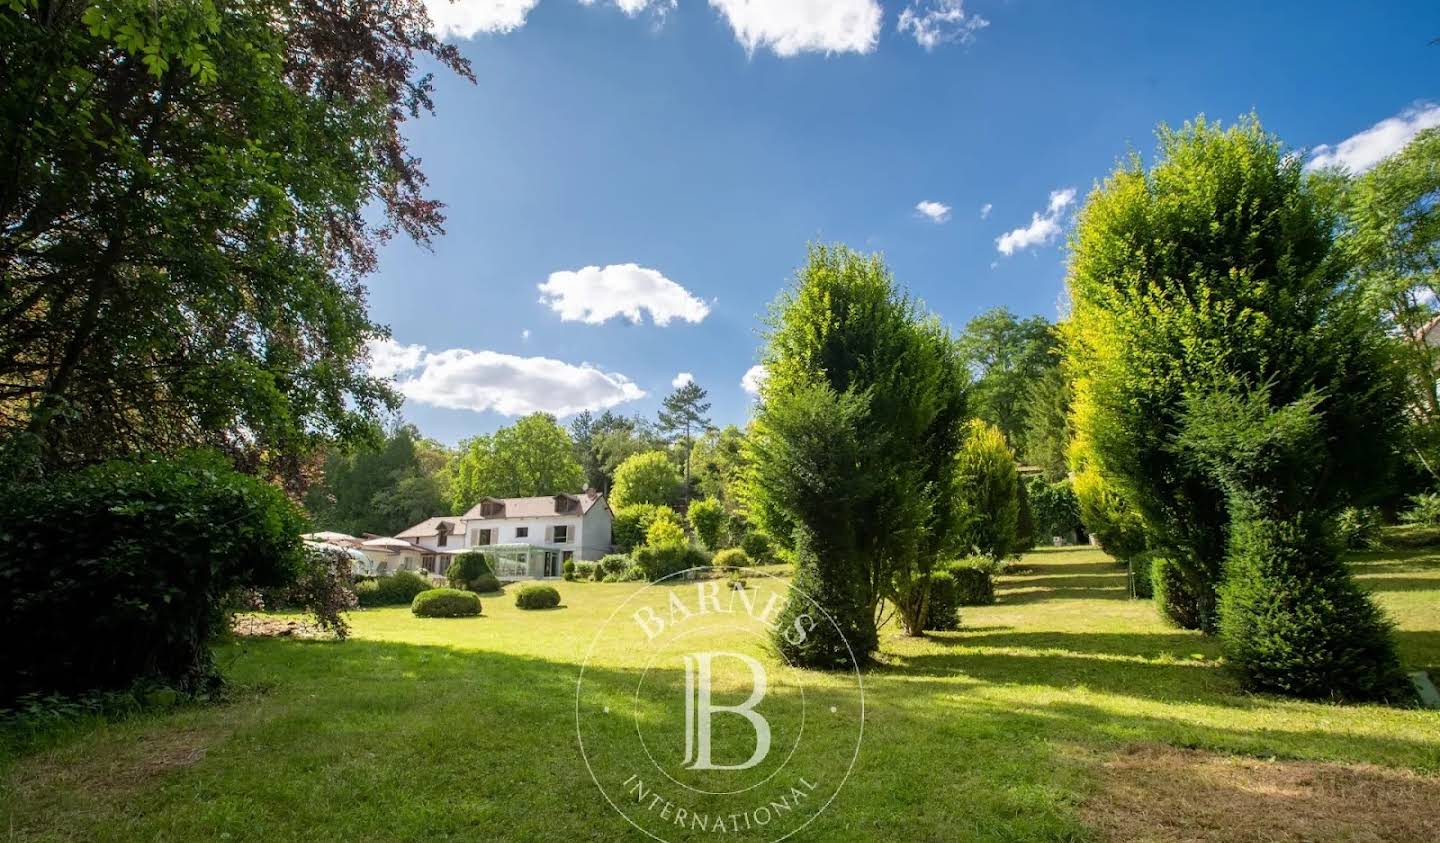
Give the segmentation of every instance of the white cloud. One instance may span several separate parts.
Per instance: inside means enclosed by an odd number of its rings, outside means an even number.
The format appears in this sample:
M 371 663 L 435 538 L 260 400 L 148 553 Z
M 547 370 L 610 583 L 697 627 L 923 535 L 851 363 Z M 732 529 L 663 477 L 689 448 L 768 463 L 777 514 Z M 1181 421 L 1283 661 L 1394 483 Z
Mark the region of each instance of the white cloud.
M 528 341 L 531 335 L 530 329 L 522 329 L 521 335 L 522 341 Z
M 1003 254 L 1008 256 L 1019 250 L 1046 243 L 1053 239 L 1061 230 L 1060 217 L 1064 210 L 1075 201 L 1076 191 L 1073 187 L 1054 191 L 1050 195 L 1048 207 L 1044 214 L 1037 212 L 1033 214 L 1030 225 L 1007 232 L 996 239 L 997 249 Z
M 386 340 L 371 344 L 371 373 L 383 377 L 396 376 L 396 388 L 409 399 L 438 407 L 482 411 L 492 410 L 508 417 L 544 411 L 561 417 L 585 410 L 599 410 L 644 397 L 646 393 L 626 376 L 602 370 L 588 363 L 576 365 L 544 357 L 523 357 L 495 352 L 452 349 L 429 354 L 422 345 L 402 345 Z
M 1440 105 L 1427 103 L 1414 106 L 1332 146 L 1321 145 L 1313 149 L 1306 169 L 1339 166 L 1353 173 L 1364 172 L 1404 148 L 1420 131 L 1440 125 Z
M 946 222 L 950 217 L 951 207 L 936 201 L 925 200 L 918 203 L 915 207 L 916 211 L 933 222 L 938 224 Z
M 987 219 L 990 214 L 993 207 L 993 203 L 986 203 L 981 206 L 980 213 L 980 217 L 982 220 Z
M 678 5 L 678 0 L 608 0 L 628 16 L 633 18 L 648 9 L 653 11 L 657 15 L 662 17 Z M 607 1 L 607 0 L 580 0 L 582 5 L 591 6 Z
M 768 376 L 768 372 L 764 366 L 758 364 L 749 368 L 742 377 L 740 384 L 744 391 L 752 395 L 758 395 L 762 385 Z
M 441 39 L 452 37 L 463 39 L 474 37 L 477 33 L 507 33 L 523 26 L 530 11 L 538 4 L 539 0 L 437 0 L 425 0 L 426 7 L 433 24 L 432 28 L 436 36 Z
M 368 345 L 370 361 L 369 370 L 373 376 L 381 378 L 390 378 L 402 372 L 412 370 L 418 367 L 423 357 L 424 347 L 415 345 L 402 345 L 391 339 L 372 340 Z
M 654 324 L 662 326 L 677 318 L 694 323 L 702 321 L 709 314 L 709 306 L 657 271 L 631 263 L 603 267 L 589 266 L 576 271 L 552 272 L 548 280 L 537 286 L 542 294 L 540 301 L 559 314 L 562 320 L 599 324 L 622 315 L 638 325 L 642 320 L 642 311 L 649 311 Z
M 680 372 L 672 379 L 671 384 L 672 388 L 678 389 L 686 384 L 694 382 L 693 374 L 689 372 Z
M 884 12 L 877 0 L 709 0 L 710 4 L 726 18 L 736 37 L 749 53 L 763 46 L 783 58 L 803 52 L 837 53 L 842 52 L 870 53 L 877 45 Z
M 975 33 L 989 25 L 989 21 L 979 15 L 967 14 L 964 9 L 964 0 L 916 0 L 907 5 L 898 17 L 897 30 L 902 33 L 909 31 L 920 46 L 928 51 L 943 43 L 954 42 L 969 44 L 975 40 Z

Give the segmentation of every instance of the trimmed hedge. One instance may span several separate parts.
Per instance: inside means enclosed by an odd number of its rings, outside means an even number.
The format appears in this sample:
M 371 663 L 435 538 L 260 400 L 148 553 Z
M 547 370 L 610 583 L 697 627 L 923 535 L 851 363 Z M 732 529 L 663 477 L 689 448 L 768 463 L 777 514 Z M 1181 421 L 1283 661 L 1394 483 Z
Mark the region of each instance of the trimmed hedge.
M 709 566 L 710 559 L 702 550 L 686 544 L 668 544 L 659 546 L 643 546 L 634 552 L 634 561 L 652 582 L 691 568 Z
M 1156 561 L 1162 554 L 1157 551 L 1145 551 L 1132 557 L 1127 561 L 1129 589 L 1131 597 L 1137 599 L 1151 599 L 1155 595 L 1152 580 L 1152 570 Z
M 495 580 L 493 568 L 487 555 L 480 551 L 470 551 L 456 555 L 446 570 L 446 578 L 452 588 L 476 592 L 482 591 L 479 581 L 485 576 Z
M 928 631 L 956 631 L 961 627 L 960 595 L 956 577 L 949 566 L 930 573 L 930 590 L 928 607 L 924 629 Z
M 1210 590 L 1197 582 L 1173 554 L 1156 553 L 1151 563 L 1150 582 L 1157 609 L 1167 622 L 1184 629 L 1213 629 L 1215 622 L 1215 607 Z
M 711 561 L 711 565 L 718 568 L 742 568 L 749 567 L 752 561 L 742 548 L 726 548 L 716 552 Z
M 356 593 L 359 605 L 364 608 L 399 605 L 411 605 L 415 597 L 421 593 L 433 589 L 428 581 L 412 572 L 406 571 L 398 571 L 393 574 L 357 584 Z
M 954 580 L 957 605 L 964 606 L 990 605 L 996 603 L 993 575 L 995 564 L 992 560 L 983 558 L 972 560 L 961 560 L 950 564 L 944 568 Z
M 231 597 L 240 590 L 282 587 L 294 583 L 302 570 L 304 516 L 275 486 L 237 472 L 214 454 L 194 453 L 170 460 L 117 460 L 75 472 L 52 474 L 39 481 L 0 483 L 0 678 L 0 709 L 26 696 L 74 695 L 126 690 L 140 683 L 156 683 L 185 694 L 204 694 L 217 688 L 223 681 L 214 667 L 211 644 L 224 628 Z
M 411 605 L 412 613 L 418 617 L 438 618 L 471 617 L 480 615 L 482 608 L 479 596 L 473 592 L 450 588 L 435 588 L 416 595 Z
M 518 589 L 515 599 L 515 604 L 519 609 L 530 610 L 554 608 L 560 604 L 560 594 L 553 586 L 540 584 L 527 584 Z

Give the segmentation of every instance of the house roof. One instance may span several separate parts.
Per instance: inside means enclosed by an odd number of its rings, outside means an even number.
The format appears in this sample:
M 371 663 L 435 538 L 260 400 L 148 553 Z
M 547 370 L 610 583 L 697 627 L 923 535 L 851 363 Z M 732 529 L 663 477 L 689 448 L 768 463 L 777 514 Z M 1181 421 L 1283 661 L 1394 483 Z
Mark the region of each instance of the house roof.
M 427 553 L 431 552 L 428 548 L 421 547 L 399 538 L 380 537 L 364 541 L 361 546 L 365 548 L 383 552 L 397 552 L 405 550 L 412 550 Z
M 396 534 L 395 538 L 420 538 L 438 535 L 438 528 L 442 523 L 447 525 L 447 533 L 454 534 L 462 532 L 463 528 L 458 519 L 450 516 L 438 516 L 429 518 L 407 529 Z
M 566 515 L 587 513 L 596 505 L 604 500 L 604 496 L 599 493 L 586 492 L 578 495 L 570 494 L 561 495 L 509 498 L 485 498 L 461 516 L 465 519 L 482 519 L 540 517 L 562 514 Z M 503 515 L 498 516 L 481 516 L 481 507 L 488 502 L 498 502 L 504 505 Z M 557 498 L 568 498 L 579 503 L 578 511 L 566 512 L 556 512 Z
M 331 531 L 321 531 L 316 533 L 303 534 L 302 539 L 319 542 L 332 543 L 348 543 L 353 542 L 358 544 L 361 540 L 352 535 Z

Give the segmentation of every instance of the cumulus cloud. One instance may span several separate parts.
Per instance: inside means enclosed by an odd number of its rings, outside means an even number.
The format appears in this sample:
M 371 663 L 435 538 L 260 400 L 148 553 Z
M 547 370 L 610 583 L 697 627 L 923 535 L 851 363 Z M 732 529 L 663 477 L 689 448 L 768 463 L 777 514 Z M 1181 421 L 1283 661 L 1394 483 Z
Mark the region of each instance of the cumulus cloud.
M 1420 131 L 1440 125 L 1440 105 L 1425 103 L 1410 108 L 1332 146 L 1320 145 L 1312 150 L 1306 169 L 1341 167 L 1353 173 L 1364 172 L 1404 148 Z
M 590 6 L 608 3 L 617 7 L 625 14 L 630 17 L 635 17 L 648 9 L 661 18 L 678 5 L 678 0 L 580 0 L 582 5 Z
M 975 33 L 989 25 L 989 21 L 979 15 L 967 14 L 964 9 L 964 0 L 914 0 L 902 11 L 897 22 L 897 30 L 902 33 L 909 32 L 921 47 L 928 51 L 943 43 L 954 42 L 969 44 L 975 40 Z
M 980 213 L 980 218 L 983 220 L 988 218 L 993 207 L 992 203 L 986 203 L 981 206 Z
M 946 222 L 950 218 L 951 207 L 936 201 L 925 200 L 918 203 L 915 208 L 919 214 L 938 224 Z
M 686 384 L 694 382 L 693 374 L 689 372 L 680 372 L 672 379 L 671 384 L 672 388 L 678 389 Z
M 480 33 L 506 33 L 523 26 L 530 11 L 538 4 L 538 0 L 436 0 L 425 0 L 428 13 L 433 23 L 432 30 L 439 39 L 450 37 L 464 39 L 471 38 Z
M 740 383 L 744 391 L 752 395 L 758 395 L 759 392 L 764 382 L 768 376 L 768 372 L 764 366 L 758 364 L 749 368 L 743 375 Z
M 1051 192 L 1047 209 L 1043 214 L 1039 212 L 1033 213 L 1030 225 L 1007 232 L 996 239 L 997 249 L 1003 254 L 1008 256 L 1019 250 L 1046 243 L 1053 239 L 1061 230 L 1060 218 L 1064 210 L 1075 201 L 1076 193 L 1074 187 Z
M 538 287 L 542 294 L 540 301 L 559 314 L 563 321 L 578 321 L 590 324 L 600 324 L 622 315 L 638 325 L 642 320 L 642 312 L 648 311 L 655 325 L 665 326 L 675 318 L 694 323 L 702 321 L 709 314 L 709 306 L 688 292 L 685 288 L 654 270 L 630 263 L 603 267 L 589 266 L 576 271 L 556 271 Z
M 528 341 L 531 335 L 531 331 L 527 328 L 522 330 L 521 335 L 522 341 Z
M 586 362 L 576 365 L 544 357 L 524 357 L 493 352 L 451 349 L 430 354 L 423 345 L 402 345 L 387 340 L 371 343 L 371 373 L 381 377 L 396 377 L 396 388 L 410 400 L 443 408 L 482 411 L 492 410 L 508 417 L 544 411 L 561 417 L 586 410 L 600 410 L 644 397 L 646 393 L 626 376 L 602 370 Z
M 751 53 L 763 46 L 782 58 L 805 52 L 838 53 L 842 52 L 869 53 L 876 47 L 884 13 L 877 0 L 709 0 L 710 4 L 726 19 L 740 43 Z

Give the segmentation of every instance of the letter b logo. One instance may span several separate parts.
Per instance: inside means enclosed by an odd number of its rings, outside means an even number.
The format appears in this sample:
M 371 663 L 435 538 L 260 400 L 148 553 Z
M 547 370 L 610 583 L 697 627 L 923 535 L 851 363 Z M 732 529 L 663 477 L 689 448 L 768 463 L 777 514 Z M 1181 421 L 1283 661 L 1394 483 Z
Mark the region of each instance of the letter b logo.
M 771 740 L 770 727 L 765 717 L 754 710 L 767 693 L 767 676 L 764 666 L 757 660 L 747 655 L 730 652 L 697 652 L 684 657 L 686 675 L 685 754 L 683 763 L 691 770 L 742 770 L 751 768 L 762 762 L 768 754 Z M 740 765 L 714 764 L 711 759 L 711 718 L 713 713 L 732 713 L 745 718 L 753 727 L 755 734 L 755 748 L 749 759 Z M 721 657 L 738 659 L 750 668 L 753 689 L 747 699 L 738 705 L 714 705 L 711 700 L 712 662 Z

